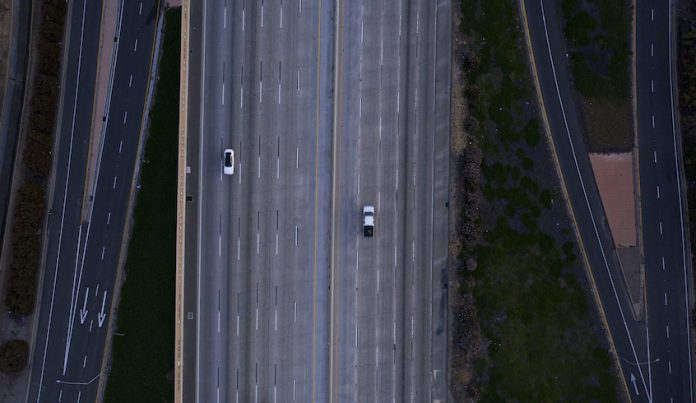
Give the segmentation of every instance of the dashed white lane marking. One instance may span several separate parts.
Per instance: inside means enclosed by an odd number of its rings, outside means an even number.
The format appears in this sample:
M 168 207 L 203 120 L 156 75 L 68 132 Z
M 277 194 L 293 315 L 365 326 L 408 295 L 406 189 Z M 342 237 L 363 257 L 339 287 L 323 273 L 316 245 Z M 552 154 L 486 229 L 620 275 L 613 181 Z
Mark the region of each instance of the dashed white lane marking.
M 219 240 L 218 244 L 218 248 L 219 254 L 217 255 L 221 256 L 221 242 L 222 244 L 221 236 L 219 236 L 218 239 Z
M 133 76 L 131 73 L 129 80 L 129 89 L 132 86 Z
M 274 329 L 275 331 L 279 330 L 277 328 L 277 321 L 278 323 L 277 316 L 277 310 L 278 309 L 274 310 Z
M 119 155 L 122 151 L 123 141 L 120 141 L 119 148 Z
M 128 112 L 126 111 L 125 110 L 123 120 L 123 124 L 125 124 L 127 120 Z
M 294 311 L 293 322 L 296 322 L 297 316 L 297 303 L 298 302 L 294 301 Z
M 113 184 L 112 188 L 115 189 L 117 181 L 117 177 L 114 177 Z
M 262 85 L 263 83 L 261 79 L 259 82 L 259 103 L 262 103 L 262 98 L 263 92 Z
M 664 296 L 664 305 L 667 306 L 668 304 L 667 298 L 667 294 L 665 291 Z
M 239 262 L 240 258 L 240 239 L 238 236 L 237 243 L 237 259 Z
M 261 8 L 261 27 L 265 26 L 264 25 L 264 7 L 262 3 Z
M 296 169 L 300 168 L 299 167 L 299 147 L 296 147 Z
M 280 12 L 280 21 L 279 26 L 281 30 L 283 27 L 283 9 L 281 5 Z
M 107 216 L 107 225 L 111 224 L 110 223 L 111 213 L 109 212 Z
M 142 2 L 140 2 L 139 7 L 139 15 L 143 14 L 142 13 Z
M 668 361 L 668 369 L 670 375 L 672 373 L 671 362 L 672 361 Z M 672 399 L 669 400 L 672 401 Z
M 278 235 L 276 232 L 275 239 L 275 254 L 278 255 Z
M 659 184 L 656 188 L 657 193 L 657 197 L 659 200 L 660 196 L 660 189 Z
M 258 255 L 260 251 L 260 236 L 259 232 L 257 232 L 256 241 L 256 254 Z
M 663 232 L 663 228 L 661 220 L 659 223 L 659 231 L 661 235 Z
M 227 12 L 226 6 L 224 7 L 223 18 L 223 28 L 226 29 Z
M 651 119 L 652 121 L 652 127 L 654 130 L 655 126 L 655 117 L 653 114 Z
M 242 31 L 246 30 L 245 29 L 245 10 L 243 10 L 242 13 Z
M 670 332 L 668 324 L 666 327 L 666 337 L 669 338 L 670 338 Z
M 243 109 L 243 97 L 244 89 L 243 85 L 240 89 L 240 109 Z
M 298 225 L 295 225 L 295 237 L 294 242 L 296 247 L 298 244 Z
M 85 368 L 86 367 L 87 355 L 85 355 L 83 361 L 83 368 Z
M 652 58 L 654 55 L 654 44 L 651 43 L 650 48 L 650 52 Z
M 655 150 L 654 153 L 654 163 L 657 163 L 657 155 Z
M 654 93 L 654 80 L 651 79 L 651 93 Z
M 258 308 L 259 307 L 255 308 L 255 327 L 257 331 L 258 329 L 258 322 L 259 324 L 258 317 L 259 317 L 258 314 Z
M 223 105 L 225 104 L 224 99 L 225 101 L 225 84 L 223 81 L 222 85 L 221 94 L 221 104 Z
M 239 336 L 240 324 L 240 319 L 239 314 L 237 314 L 236 319 L 236 336 Z
M 220 333 L 221 329 L 221 314 L 219 310 L 218 309 L 217 316 L 217 332 Z
M 101 260 L 104 260 L 105 250 L 105 246 L 102 247 L 101 256 Z
M 654 21 L 654 9 L 651 9 L 651 21 Z
M 297 72 L 296 85 L 296 91 L 300 92 L 299 91 L 300 77 L 300 71 L 298 68 Z
M 136 38 L 134 45 L 134 52 L 138 51 L 137 50 L 138 44 L 138 39 Z
M 62 392 L 63 394 L 62 388 L 59 392 L 58 402 L 61 402 L 62 400 Z
M 661 260 L 662 264 L 662 269 L 664 272 L 665 268 L 665 260 L 663 256 Z

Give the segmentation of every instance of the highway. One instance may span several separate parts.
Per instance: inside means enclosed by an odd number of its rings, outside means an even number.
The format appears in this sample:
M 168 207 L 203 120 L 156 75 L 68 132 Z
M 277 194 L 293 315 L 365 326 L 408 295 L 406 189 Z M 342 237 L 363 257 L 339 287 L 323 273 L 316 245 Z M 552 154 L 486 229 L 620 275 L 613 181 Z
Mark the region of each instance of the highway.
M 647 289 L 646 294 L 648 312 L 650 345 L 648 361 L 659 360 L 651 365 L 650 395 L 654 401 L 694 401 L 692 351 L 690 330 L 692 325 L 690 316 L 692 304 L 690 300 L 692 279 L 688 262 L 690 254 L 686 233 L 687 212 L 685 208 L 685 182 L 683 176 L 679 124 L 675 119 L 676 77 L 672 75 L 676 56 L 672 51 L 674 28 L 674 1 L 655 3 L 640 0 L 636 2 L 636 59 L 637 107 L 642 214 Z
M 187 195 L 186 264 L 196 269 L 186 271 L 184 349 L 184 397 L 198 402 L 295 401 L 416 401 L 446 399 L 446 316 L 447 190 L 449 149 L 450 1 L 399 1 L 395 7 L 384 2 L 352 2 L 327 0 L 277 1 L 226 1 L 192 3 L 190 91 L 187 157 Z M 376 238 L 361 239 L 360 206 L 369 202 L 377 207 Z M 223 176 L 223 149 L 235 149 L 235 173 Z M 196 374 L 192 383 L 186 374 Z
M 328 254 L 330 190 L 331 66 L 333 0 L 303 2 L 208 1 L 202 2 L 203 41 L 200 115 L 198 169 L 199 180 L 198 239 L 196 402 L 230 401 L 327 401 L 328 389 Z M 222 149 L 235 149 L 235 174 L 230 177 L 222 174 Z
M 99 149 L 96 186 L 92 189 L 86 188 L 85 180 L 91 125 L 92 111 L 94 94 L 101 16 L 101 2 L 83 1 L 71 2 L 67 22 L 70 26 L 61 113 L 59 118 L 58 151 L 54 155 L 55 177 L 48 227 L 46 255 L 35 344 L 33 352 L 27 402 L 58 401 L 95 401 L 101 370 L 104 347 L 109 323 L 114 283 L 121 246 L 140 135 L 158 8 L 157 0 L 144 0 L 121 8 L 119 19 L 118 51 L 115 66 L 104 140 Z M 82 205 L 85 194 L 88 203 Z M 98 133 L 93 139 L 100 140 Z
M 541 0 L 524 1 L 536 70 L 547 116 L 565 184 L 592 274 L 592 282 L 596 285 L 613 344 L 619 359 L 627 392 L 634 401 L 693 401 L 693 381 L 689 327 L 689 283 L 685 263 L 686 247 L 683 223 L 686 219 L 682 204 L 679 148 L 673 122 L 670 38 L 671 5 L 663 5 L 661 10 L 639 2 L 636 11 L 637 50 L 636 59 L 642 229 L 643 233 L 647 313 L 637 320 L 633 317 L 597 189 L 585 147 L 570 78 L 559 20 L 560 12 L 554 3 Z
M 338 71 L 336 105 L 335 187 L 336 193 L 333 278 L 332 289 L 336 290 L 333 304 L 332 401 L 364 401 L 387 402 L 446 400 L 446 296 L 443 285 L 447 259 L 447 221 L 449 133 L 449 106 L 451 22 L 451 3 L 447 1 L 423 1 L 406 0 L 396 2 L 374 1 L 340 1 Z M 360 217 L 362 205 L 375 205 L 375 238 L 363 238 Z

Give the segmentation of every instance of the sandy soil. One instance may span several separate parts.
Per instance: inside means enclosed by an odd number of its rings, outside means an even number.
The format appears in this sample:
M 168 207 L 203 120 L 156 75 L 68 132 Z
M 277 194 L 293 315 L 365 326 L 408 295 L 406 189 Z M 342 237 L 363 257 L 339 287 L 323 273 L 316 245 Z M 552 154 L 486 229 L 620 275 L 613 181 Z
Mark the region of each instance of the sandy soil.
M 629 247 L 637 245 L 637 234 L 635 202 L 635 194 L 633 168 L 633 155 L 630 151 L 625 153 L 603 154 L 590 153 L 590 158 L 595 177 L 613 238 L 616 247 Z

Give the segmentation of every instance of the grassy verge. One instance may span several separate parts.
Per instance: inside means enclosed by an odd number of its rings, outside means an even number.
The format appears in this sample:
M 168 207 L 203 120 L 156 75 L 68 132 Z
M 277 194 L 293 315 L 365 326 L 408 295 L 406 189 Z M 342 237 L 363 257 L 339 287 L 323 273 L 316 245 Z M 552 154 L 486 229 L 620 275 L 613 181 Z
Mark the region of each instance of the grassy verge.
M 117 326 L 118 335 L 114 336 L 113 349 L 113 363 L 104 399 L 108 402 L 154 402 L 173 401 L 174 341 L 174 303 L 175 285 L 176 187 L 180 42 L 181 28 L 181 8 L 166 11 L 165 32 L 154 105 L 150 115 L 150 129 L 145 151 L 145 160 L 141 172 L 141 184 L 134 215 L 134 225 L 126 265 L 127 279 L 122 289 Z
M 561 4 L 562 12 L 565 22 L 565 30 L 572 73 L 577 91 L 583 98 L 581 103 L 587 128 L 588 143 L 590 150 L 599 152 L 630 151 L 633 144 L 629 103 L 629 36 L 630 32 L 628 0 L 563 0 Z
M 453 357 L 466 363 L 453 363 L 452 379 L 465 385 L 452 385 L 463 394 L 455 398 L 488 401 L 617 401 L 617 385 L 600 322 L 590 297 L 582 265 L 576 255 L 576 243 L 559 189 L 550 153 L 537 119 L 538 111 L 519 26 L 517 2 L 513 0 L 462 0 L 461 43 L 465 43 L 463 51 L 468 115 L 463 125 L 469 136 L 467 148 L 455 168 L 460 179 L 456 192 L 464 194 L 457 240 L 461 279 L 459 289 L 463 303 L 453 311 Z

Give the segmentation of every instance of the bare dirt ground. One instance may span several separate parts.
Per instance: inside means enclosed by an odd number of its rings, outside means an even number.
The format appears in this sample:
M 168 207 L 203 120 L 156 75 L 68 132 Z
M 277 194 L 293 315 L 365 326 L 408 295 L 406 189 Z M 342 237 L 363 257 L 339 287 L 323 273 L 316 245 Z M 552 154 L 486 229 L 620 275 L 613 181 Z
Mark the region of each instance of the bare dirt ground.
M 606 215 L 608 219 L 611 232 L 616 247 L 629 247 L 637 245 L 637 235 L 633 164 L 633 152 L 605 154 L 590 154 L 590 159 Z

